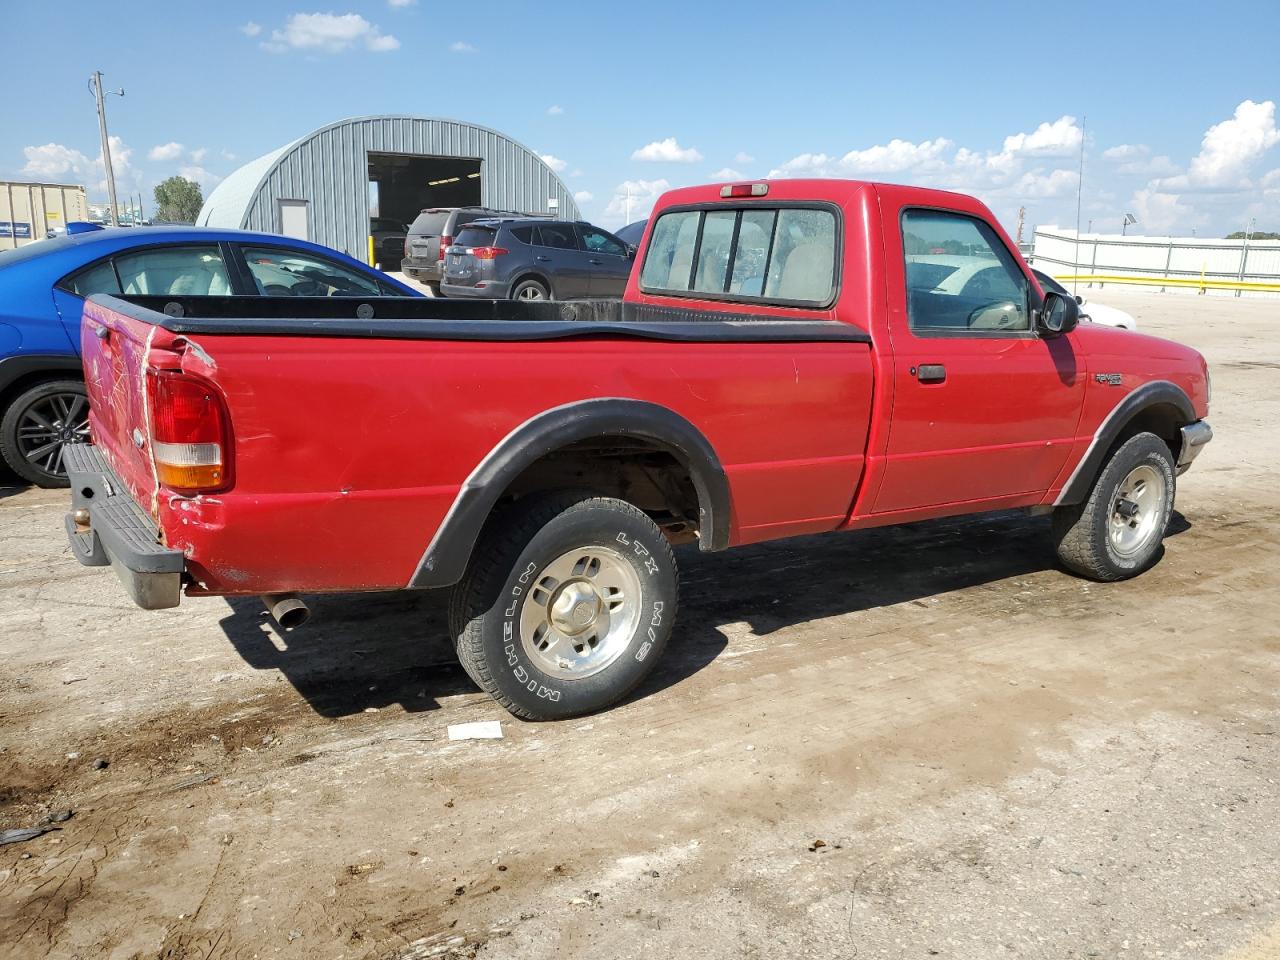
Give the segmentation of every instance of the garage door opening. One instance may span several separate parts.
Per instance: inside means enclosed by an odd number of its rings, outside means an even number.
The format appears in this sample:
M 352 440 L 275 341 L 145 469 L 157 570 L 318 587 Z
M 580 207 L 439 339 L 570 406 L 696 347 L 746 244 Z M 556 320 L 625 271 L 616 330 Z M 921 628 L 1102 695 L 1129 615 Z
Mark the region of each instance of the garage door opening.
M 434 207 L 479 206 L 482 202 L 480 159 L 369 152 L 368 157 L 368 177 L 376 192 L 377 216 L 392 219 L 408 226 L 423 208 Z

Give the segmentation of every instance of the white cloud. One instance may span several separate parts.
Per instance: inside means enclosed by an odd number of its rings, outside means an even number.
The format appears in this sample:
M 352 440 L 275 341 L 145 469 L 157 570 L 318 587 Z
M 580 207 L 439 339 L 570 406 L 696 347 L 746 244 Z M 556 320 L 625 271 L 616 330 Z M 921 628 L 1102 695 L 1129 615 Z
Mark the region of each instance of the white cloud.
M 594 199 L 594 195 L 590 191 L 582 190 L 574 193 L 574 199 L 577 203 L 582 204 L 590 202 Z
M 603 218 L 612 224 L 622 225 L 648 216 L 657 200 L 663 193 L 670 189 L 671 185 L 666 179 L 648 180 L 639 179 L 625 181 L 616 187 L 612 196 L 604 211 Z
M 472 44 L 462 41 L 456 41 L 451 44 L 449 48 L 452 52 L 459 53 L 471 53 L 476 51 L 476 49 Z
M 1148 156 L 1151 150 L 1148 146 L 1140 144 L 1135 145 L 1127 144 L 1122 144 L 1104 150 L 1102 155 L 1104 159 L 1119 161 L 1133 161 Z
M 220 151 L 220 153 L 223 159 L 229 162 L 234 162 L 237 158 L 236 154 L 225 149 L 224 149 Z
M 700 162 L 703 158 L 702 154 L 694 148 L 685 148 L 680 146 L 675 137 L 669 137 L 660 141 L 654 141 L 634 151 L 631 158 L 638 161 L 655 162 L 693 163 Z
M 824 153 L 802 153 L 768 172 L 768 178 L 834 177 L 839 175 L 834 166 L 834 158 Z
M 748 165 L 755 162 L 755 157 L 745 152 L 741 151 L 734 156 L 735 162 L 741 165 Z
M 1042 122 L 1032 133 L 1018 133 L 1005 138 L 1002 153 L 1016 155 L 1042 157 L 1065 157 L 1077 154 L 1080 149 L 1083 133 L 1073 116 L 1065 115 L 1054 122 Z
M 1245 100 L 1238 105 L 1232 118 L 1219 122 L 1208 129 L 1203 138 L 1200 151 L 1191 161 L 1186 174 L 1167 178 L 1153 183 L 1160 191 L 1247 190 L 1251 186 L 1248 179 L 1249 170 L 1268 149 L 1280 142 L 1280 131 L 1276 127 L 1274 102 Z
M 193 163 L 198 164 L 202 163 L 204 158 L 208 152 L 208 148 L 202 147 L 190 151 L 190 157 Z
M 1135 192 L 1128 206 L 1138 221 L 1137 226 L 1141 233 L 1150 235 L 1189 230 L 1204 223 L 1206 218 L 1184 204 L 1180 195 L 1162 192 L 1152 187 Z
M 249 21 L 239 28 L 242 33 L 249 37 L 255 37 L 259 35 L 263 29 L 261 25 L 253 21 Z
M 943 137 L 915 144 L 899 139 L 892 140 L 886 145 L 878 145 L 862 150 L 851 150 L 840 159 L 841 168 L 851 173 L 874 172 L 892 173 L 919 167 L 936 161 L 953 146 L 953 142 Z
M 401 43 L 393 36 L 381 32 L 379 28 L 358 14 L 299 13 L 291 15 L 282 30 L 274 30 L 269 41 L 262 43 L 263 48 L 278 53 L 292 49 L 315 52 L 337 53 L 359 45 L 372 52 L 385 52 L 398 49 Z
M 732 168 L 726 167 L 711 174 L 710 179 L 714 182 L 746 180 L 747 178 L 745 174 Z
M 553 105 L 547 108 L 546 113 L 553 116 L 561 115 L 565 112 L 563 107 L 559 105 Z
M 197 164 L 179 167 L 179 175 L 186 179 L 191 180 L 199 184 L 206 195 L 215 186 L 224 179 Z
M 26 162 L 21 172 L 25 175 L 41 180 L 62 180 L 84 183 L 91 192 L 100 193 L 106 191 L 105 165 L 100 151 L 94 160 L 80 151 L 55 143 L 49 143 L 41 146 L 28 146 L 23 149 Z M 118 185 L 126 181 L 137 181 L 131 164 L 132 151 L 117 135 L 109 138 L 113 168 Z
M 418 0 L 388 0 L 389 5 L 393 8 L 405 8 L 416 4 Z
M 555 172 L 560 173 L 564 171 L 567 167 L 567 163 L 551 154 L 540 154 L 540 159 Z
M 148 159 L 157 162 L 165 162 L 175 160 L 182 156 L 185 149 L 181 143 L 171 141 L 165 144 L 155 146 L 148 152 Z

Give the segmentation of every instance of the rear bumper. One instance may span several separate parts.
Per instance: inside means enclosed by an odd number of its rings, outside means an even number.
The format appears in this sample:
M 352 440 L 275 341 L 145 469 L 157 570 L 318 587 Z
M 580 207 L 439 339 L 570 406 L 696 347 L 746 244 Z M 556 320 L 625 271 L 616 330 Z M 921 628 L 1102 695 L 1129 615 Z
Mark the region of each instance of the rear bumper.
M 456 285 L 442 282 L 440 288 L 442 293 L 448 298 L 508 299 L 511 283 L 500 281 L 487 280 L 484 287 Z
M 439 260 L 429 260 L 425 258 L 404 257 L 401 262 L 401 271 L 416 280 L 434 283 L 439 283 L 442 278 L 442 272 Z
M 65 457 L 72 493 L 72 512 L 66 515 L 65 524 L 72 551 L 80 563 L 87 566 L 111 566 L 136 604 L 145 609 L 163 609 L 179 606 L 185 560 L 183 552 L 166 547 L 159 542 L 159 532 L 153 521 L 137 504 L 97 448 L 91 444 L 76 444 L 67 446 Z
M 1177 471 L 1179 475 L 1185 472 L 1203 449 L 1213 439 L 1213 432 L 1207 421 L 1201 420 L 1185 426 L 1181 428 L 1181 446 L 1177 466 Z

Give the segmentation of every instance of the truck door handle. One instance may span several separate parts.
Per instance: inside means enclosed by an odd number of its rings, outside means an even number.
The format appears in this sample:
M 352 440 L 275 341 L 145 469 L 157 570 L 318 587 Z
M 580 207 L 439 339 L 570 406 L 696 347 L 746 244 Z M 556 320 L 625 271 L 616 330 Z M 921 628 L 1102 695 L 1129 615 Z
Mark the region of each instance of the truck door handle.
M 946 377 L 946 373 L 945 366 L 941 364 L 925 364 L 920 366 L 914 371 L 920 383 L 940 383 L 945 381 Z
M 601 265 L 602 261 L 595 259 L 589 259 L 589 263 L 593 265 Z
M 538 255 L 534 258 L 538 261 L 549 262 L 551 258 L 547 256 Z

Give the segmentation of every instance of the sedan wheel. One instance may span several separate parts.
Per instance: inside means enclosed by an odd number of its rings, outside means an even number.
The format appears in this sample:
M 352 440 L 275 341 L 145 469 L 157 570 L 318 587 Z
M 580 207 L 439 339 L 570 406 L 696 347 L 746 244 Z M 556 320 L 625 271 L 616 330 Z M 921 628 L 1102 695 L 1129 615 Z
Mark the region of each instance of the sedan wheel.
M 67 444 L 89 442 L 89 407 L 83 384 L 75 381 L 56 381 L 38 385 L 17 397 L 6 413 L 0 426 L 0 449 L 8 466 L 23 479 L 43 487 L 62 487 L 68 484 L 64 460 Z

